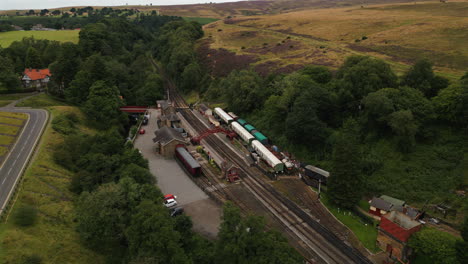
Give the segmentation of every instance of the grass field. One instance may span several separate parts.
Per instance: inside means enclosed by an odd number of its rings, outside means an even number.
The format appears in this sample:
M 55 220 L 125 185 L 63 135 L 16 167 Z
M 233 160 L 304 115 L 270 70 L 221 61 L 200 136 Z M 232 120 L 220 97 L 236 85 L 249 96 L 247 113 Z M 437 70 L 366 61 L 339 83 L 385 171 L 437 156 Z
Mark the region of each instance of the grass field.
M 79 30 L 61 30 L 57 31 L 20 31 L 0 32 L 0 47 L 7 48 L 11 43 L 15 41 L 20 40 L 26 37 L 33 37 L 37 39 L 45 39 L 58 41 L 63 42 L 69 42 L 78 43 L 78 38 Z
M 68 105 L 67 103 L 56 99 L 46 94 L 40 94 L 42 95 L 35 96 L 25 100 L 17 104 L 18 107 L 24 107 L 41 108 L 53 106 L 64 106 Z
M 37 223 L 31 227 L 17 227 L 9 217 L 8 222 L 0 224 L 0 239 L 2 247 L 0 251 L 0 263 L 8 264 L 19 263 L 26 256 L 36 255 L 40 257 L 43 264 L 62 263 L 104 263 L 103 257 L 83 247 L 75 228 L 73 204 L 74 194 L 67 190 L 73 174 L 54 163 L 53 150 L 63 139 L 62 135 L 53 130 L 51 126 L 47 126 L 41 141 L 38 154 L 26 172 L 15 204 L 10 213 L 14 214 L 18 207 L 25 205 L 32 205 L 39 211 Z M 48 108 L 52 118 L 68 112 L 75 112 L 83 121 L 83 115 L 77 107 L 63 106 L 54 106 Z M 89 129 L 78 124 L 80 130 L 85 131 Z
M 0 107 L 6 106 L 7 105 L 17 100 L 25 97 L 31 95 L 30 93 L 26 93 L 22 94 L 4 94 L 0 95 Z
M 252 55 L 260 59 L 252 66 L 272 65 L 272 69 L 294 65 L 315 64 L 336 68 L 349 56 L 355 54 L 371 55 L 387 60 L 398 73 L 408 69 L 408 65 L 421 58 L 429 58 L 436 66 L 436 70 L 451 79 L 459 78 L 468 68 L 468 36 L 466 28 L 468 24 L 468 1 L 446 3 L 432 2 L 421 2 L 409 4 L 395 4 L 368 6 L 364 8 L 354 7 L 327 9 L 314 9 L 275 15 L 240 17 L 226 21 L 219 21 L 205 27 L 205 38 L 211 42 L 210 46 L 215 49 L 223 48 L 241 55 Z
M 377 231 L 376 227 L 371 224 L 364 223 L 360 218 L 349 211 L 340 210 L 331 204 L 326 194 L 322 192 L 321 201 L 337 219 L 349 228 L 358 238 L 367 249 L 374 253 L 381 251 L 376 244 L 377 235 Z
M 22 126 L 24 125 L 28 117 L 27 115 L 22 113 L 0 112 L 0 164 L 2 164 L 3 160 L 11 148 L 17 137 L 18 136 Z
M 201 24 L 202 25 L 208 24 L 216 21 L 220 19 L 213 18 L 199 17 L 183 17 L 184 20 L 189 21 L 195 21 Z

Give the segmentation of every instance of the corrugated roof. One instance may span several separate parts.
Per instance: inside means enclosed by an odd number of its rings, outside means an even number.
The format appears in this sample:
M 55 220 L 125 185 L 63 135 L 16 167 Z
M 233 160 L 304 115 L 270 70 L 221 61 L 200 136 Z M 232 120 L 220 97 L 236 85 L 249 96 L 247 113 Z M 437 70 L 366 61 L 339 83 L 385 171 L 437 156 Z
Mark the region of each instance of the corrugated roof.
M 380 198 L 374 197 L 371 201 L 370 206 L 377 208 L 381 210 L 388 211 L 390 211 L 392 207 L 392 204 Z
M 255 127 L 251 126 L 253 125 L 248 124 L 244 126 L 246 130 L 250 132 L 251 131 L 255 129 Z
M 246 121 L 242 119 L 238 119 L 237 122 L 242 125 L 245 126 L 243 125 L 247 124 L 247 121 Z
M 176 129 L 168 127 L 164 127 L 154 132 L 156 136 L 153 140 L 154 144 L 155 143 L 159 142 L 160 144 L 165 145 L 174 140 L 179 140 L 177 141 L 185 142 L 185 140 L 182 136 Z
M 267 137 L 260 132 L 257 132 L 253 134 L 257 140 L 262 141 L 260 142 L 264 141 L 267 141 L 268 139 Z
M 380 198 L 394 205 L 403 206 L 405 205 L 405 201 L 400 200 L 386 195 L 381 195 Z
M 329 177 L 329 172 L 319 168 L 311 165 L 308 165 L 304 167 L 309 170 L 317 173 L 326 177 Z
M 191 156 L 185 148 L 181 147 L 177 147 L 176 150 L 185 160 L 189 165 L 192 168 L 200 168 L 200 166 L 198 162 Z

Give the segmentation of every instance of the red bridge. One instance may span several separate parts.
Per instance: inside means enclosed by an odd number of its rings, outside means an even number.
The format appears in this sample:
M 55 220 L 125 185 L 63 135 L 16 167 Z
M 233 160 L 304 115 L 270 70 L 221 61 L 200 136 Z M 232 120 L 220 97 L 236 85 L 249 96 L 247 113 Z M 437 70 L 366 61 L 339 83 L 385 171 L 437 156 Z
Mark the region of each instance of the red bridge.
M 191 142 L 195 145 L 199 144 L 202 139 L 212 134 L 219 133 L 224 133 L 229 139 L 233 139 L 236 135 L 236 133 L 219 127 L 213 129 L 207 130 L 198 136 L 193 138 L 192 138 Z
M 147 106 L 122 106 L 124 107 L 120 107 L 120 110 L 124 112 L 133 113 L 145 113 L 148 108 Z

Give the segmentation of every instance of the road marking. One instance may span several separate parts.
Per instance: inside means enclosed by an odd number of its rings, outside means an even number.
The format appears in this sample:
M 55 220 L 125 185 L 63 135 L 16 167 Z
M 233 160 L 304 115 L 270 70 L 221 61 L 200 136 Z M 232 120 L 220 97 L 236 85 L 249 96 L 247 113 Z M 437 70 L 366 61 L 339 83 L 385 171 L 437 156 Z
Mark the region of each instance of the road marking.
M 2 186 L 3 185 L 7 177 L 5 177 L 2 182 Z

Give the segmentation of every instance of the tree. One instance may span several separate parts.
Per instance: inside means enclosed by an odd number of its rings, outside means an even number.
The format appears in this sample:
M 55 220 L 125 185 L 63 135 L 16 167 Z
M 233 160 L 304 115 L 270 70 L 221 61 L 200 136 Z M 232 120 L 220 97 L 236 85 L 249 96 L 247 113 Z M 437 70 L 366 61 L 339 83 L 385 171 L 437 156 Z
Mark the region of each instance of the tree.
M 151 259 L 151 263 L 172 263 L 177 264 L 190 263 L 189 259 L 180 245 L 181 238 L 179 233 L 174 230 L 174 226 L 166 208 L 161 204 L 155 204 L 153 201 L 145 200 L 138 205 L 134 214 L 132 215 L 130 224 L 126 231 L 128 239 L 129 251 L 131 258 Z
M 462 126 L 468 123 L 466 119 L 468 112 L 466 109 L 466 105 L 468 104 L 468 81 L 464 81 L 463 79 L 457 84 L 453 84 L 446 88 L 439 91 L 438 95 L 432 98 L 437 114 L 442 118 L 457 125 Z
M 219 240 L 216 246 L 215 263 L 224 263 L 228 264 L 245 263 L 259 263 L 263 264 L 276 263 L 302 263 L 303 259 L 295 250 L 290 247 L 286 240 L 277 231 L 266 231 L 265 221 L 262 217 L 249 216 L 245 219 L 241 218 L 239 209 L 231 203 L 226 203 L 223 208 L 223 221 L 218 235 Z
M 340 100 L 345 109 L 355 112 L 359 109 L 359 104 L 363 97 L 367 96 L 370 93 L 383 88 L 393 88 L 397 86 L 397 77 L 388 64 L 381 60 L 369 57 L 361 56 L 351 56 L 346 59 L 345 63 L 341 66 L 336 75 L 338 80 L 334 83 Z
M 48 14 L 49 12 L 49 10 L 47 9 L 42 9 L 40 12 L 40 16 L 44 16 Z
M 268 96 L 268 92 L 263 85 L 263 81 L 259 75 L 252 71 L 243 70 L 241 71 L 234 71 L 229 74 L 229 76 L 222 80 L 220 84 L 220 87 L 224 94 L 224 98 L 233 112 L 240 113 L 248 113 L 261 107 Z
M 323 145 L 330 133 L 329 129 L 325 123 L 321 121 L 317 114 L 320 102 L 318 102 L 320 98 L 316 98 L 311 91 L 307 91 L 297 98 L 291 111 L 286 118 L 285 127 L 285 136 L 292 142 L 298 144 L 303 144 L 307 146 Z
M 109 127 L 117 119 L 120 114 L 119 108 L 122 104 L 117 87 L 108 85 L 103 81 L 97 81 L 90 87 L 90 91 L 86 102 L 84 105 L 84 111 L 88 116 L 90 120 L 95 121 L 96 125 L 103 127 Z
M 52 14 L 55 16 L 57 16 L 61 14 L 61 11 L 59 10 L 56 10 L 52 11 Z
M 301 73 L 307 75 L 311 78 L 316 82 L 318 83 L 325 84 L 330 82 L 332 78 L 332 74 L 328 68 L 321 66 L 308 65 L 301 70 Z
M 97 191 L 91 193 L 85 192 L 82 193 L 76 205 L 76 215 L 78 223 L 77 229 L 81 237 L 87 244 L 91 248 L 97 250 L 103 250 L 107 252 L 112 251 L 117 248 L 126 241 L 124 229 L 129 212 L 126 211 L 127 207 L 127 202 L 124 194 L 121 188 L 115 182 L 101 186 Z
M 456 244 L 457 258 L 460 263 L 468 263 L 468 217 L 466 217 L 464 221 L 460 231 L 461 231 L 462 240 L 457 242 Z
M 164 87 L 162 78 L 156 74 L 150 74 L 146 79 L 144 84 L 141 88 L 136 91 L 136 101 L 137 105 L 141 105 L 148 106 L 155 104 L 156 100 L 161 100 L 164 96 Z
M 29 68 L 38 69 L 42 67 L 42 62 L 41 57 L 38 51 L 33 47 L 29 47 L 26 54 L 25 65 L 26 68 Z
M 81 62 L 78 45 L 74 44 L 70 42 L 66 42 L 60 46 L 60 52 L 56 61 L 49 66 L 50 70 L 52 74 L 51 80 L 56 83 L 58 88 L 56 91 L 52 90 L 52 93 L 57 96 L 64 97 L 65 89 L 67 89 L 72 81 L 80 66 Z
M 14 72 L 14 69 L 13 64 L 11 60 L 2 56 L 0 56 L 0 89 L 6 89 L 12 91 L 17 89 L 20 87 L 21 83 L 18 78 Z
M 456 258 L 456 254 L 455 245 L 457 241 L 457 238 L 445 232 L 430 228 L 423 228 L 422 230 L 412 235 L 408 243 L 409 246 L 414 249 L 417 255 L 424 255 L 434 263 L 443 264 L 455 264 L 459 263 Z
M 76 7 L 75 9 L 74 7 L 70 9 L 70 12 L 75 13 L 76 11 Z
M 361 155 L 359 147 L 359 135 L 358 124 L 352 119 L 348 119 L 335 137 L 332 158 L 332 167 L 331 174 L 328 185 L 329 194 L 332 201 L 339 206 L 350 209 L 361 199 L 363 191 L 363 184 L 364 184 L 361 172 Z
M 416 62 L 414 66 L 404 75 L 401 83 L 419 90 L 424 93 L 425 96 L 429 98 L 436 96 L 439 90 L 444 88 L 448 86 L 449 82 L 448 80 L 444 78 L 439 76 L 435 76 L 433 71 L 431 62 L 425 59 L 423 59 Z
M 398 139 L 398 144 L 401 151 L 405 152 L 409 152 L 415 144 L 415 136 L 417 132 L 418 128 L 416 123 L 410 110 L 401 110 L 396 112 L 395 112 L 390 115 L 388 120 L 388 124 L 392 129 L 393 132 L 397 135 Z

